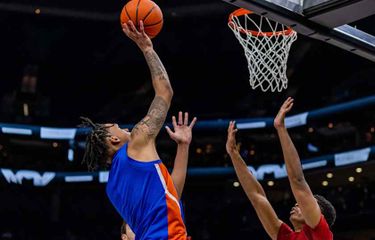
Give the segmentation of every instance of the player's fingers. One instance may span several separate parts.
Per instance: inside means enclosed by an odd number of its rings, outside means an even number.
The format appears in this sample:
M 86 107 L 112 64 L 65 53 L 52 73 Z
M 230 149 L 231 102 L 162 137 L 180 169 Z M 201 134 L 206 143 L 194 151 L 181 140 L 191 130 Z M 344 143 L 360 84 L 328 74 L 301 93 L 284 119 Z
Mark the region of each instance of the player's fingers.
M 165 128 L 168 134 L 171 136 L 173 135 L 173 131 L 167 126 Z
M 294 99 L 290 97 L 288 100 L 288 104 L 292 103 L 294 100 Z
M 197 120 L 197 119 L 195 116 L 189 126 L 191 128 L 193 128 Z
M 174 115 L 172 118 L 172 124 L 175 130 L 177 127 L 176 117 Z
M 188 122 L 189 116 L 188 112 L 185 112 L 184 117 L 184 125 L 187 126 L 188 126 Z
M 128 29 L 128 27 L 127 23 L 122 23 L 122 28 L 124 29 Z
M 135 26 L 133 22 L 129 20 L 129 22 L 128 23 L 130 28 L 133 33 L 138 34 L 139 33 Z
M 232 121 L 230 121 L 228 127 L 228 132 L 230 132 L 232 124 Z
M 179 113 L 178 121 L 178 125 L 183 125 L 183 115 L 181 111 Z
M 132 29 L 130 24 L 128 23 L 126 24 L 127 30 L 127 36 L 133 39 L 134 39 L 135 35 L 135 34 Z
M 284 109 L 288 104 L 289 98 L 286 100 L 285 100 L 282 106 Z
M 139 29 L 141 34 L 144 34 L 144 25 L 142 20 L 140 20 L 139 25 Z
M 238 130 L 235 125 L 235 121 L 233 121 L 232 128 L 232 134 L 234 138 Z
M 289 99 L 289 104 L 293 103 L 294 101 L 294 99 L 292 98 Z
M 235 127 L 235 121 L 231 121 L 230 131 L 231 135 L 233 135 L 233 131 Z
M 289 97 L 284 101 L 283 106 L 286 106 L 289 102 L 291 98 L 292 97 Z
M 148 37 L 148 36 L 145 31 L 143 19 L 142 21 L 141 19 L 140 24 L 140 32 L 143 37 Z
M 230 133 L 230 137 L 232 141 L 236 141 L 236 134 L 238 130 L 239 129 L 233 129 Z
M 291 102 L 289 103 L 294 104 L 294 99 L 291 99 Z
M 290 111 L 294 104 L 295 103 L 291 103 L 287 108 L 287 109 L 285 110 Z
M 128 36 L 129 36 L 129 31 L 130 33 L 128 25 L 125 23 L 122 25 L 122 29 L 124 33 Z
M 288 104 L 288 108 L 293 104 L 294 104 L 293 98 L 292 100 L 290 100 Z

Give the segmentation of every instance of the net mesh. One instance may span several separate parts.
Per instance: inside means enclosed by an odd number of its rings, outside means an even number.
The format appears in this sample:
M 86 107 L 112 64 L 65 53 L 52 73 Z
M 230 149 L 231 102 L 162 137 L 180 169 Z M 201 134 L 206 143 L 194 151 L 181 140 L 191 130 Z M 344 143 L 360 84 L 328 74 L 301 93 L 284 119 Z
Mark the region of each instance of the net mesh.
M 250 78 L 249 79 L 251 87 L 255 89 L 259 87 L 265 92 L 269 90 L 273 92 L 277 91 L 280 92 L 288 87 L 288 81 L 286 72 L 287 68 L 287 61 L 291 45 L 297 38 L 297 34 L 296 32 L 280 23 L 274 22 L 263 16 L 259 16 L 260 20 L 254 21 L 252 12 L 250 12 L 237 16 L 233 14 L 231 16 L 228 24 L 243 47 L 247 59 Z M 254 29 L 256 30 L 250 30 L 250 28 Z

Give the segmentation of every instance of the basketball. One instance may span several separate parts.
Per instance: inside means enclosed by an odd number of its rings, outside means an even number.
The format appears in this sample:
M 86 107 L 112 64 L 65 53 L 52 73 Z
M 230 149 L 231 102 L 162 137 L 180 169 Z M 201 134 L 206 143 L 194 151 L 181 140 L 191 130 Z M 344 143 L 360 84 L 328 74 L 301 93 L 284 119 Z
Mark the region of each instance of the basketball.
M 163 25 L 163 15 L 161 10 L 157 4 L 150 0 L 131 0 L 123 7 L 120 18 L 122 24 L 128 22 L 130 19 L 139 30 L 139 22 L 142 20 L 144 24 L 144 28 L 147 35 L 151 38 L 156 37 L 161 30 Z

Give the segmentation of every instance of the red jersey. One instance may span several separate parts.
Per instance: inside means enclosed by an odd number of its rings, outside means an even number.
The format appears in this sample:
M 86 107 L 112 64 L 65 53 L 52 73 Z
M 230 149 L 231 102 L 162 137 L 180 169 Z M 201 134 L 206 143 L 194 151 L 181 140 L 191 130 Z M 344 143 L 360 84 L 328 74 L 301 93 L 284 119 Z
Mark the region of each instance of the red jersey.
M 333 240 L 333 235 L 323 215 L 322 214 L 319 224 L 313 229 L 309 227 L 309 226 L 305 224 L 301 232 L 294 232 L 287 224 L 283 223 L 280 228 L 279 231 L 277 240 Z

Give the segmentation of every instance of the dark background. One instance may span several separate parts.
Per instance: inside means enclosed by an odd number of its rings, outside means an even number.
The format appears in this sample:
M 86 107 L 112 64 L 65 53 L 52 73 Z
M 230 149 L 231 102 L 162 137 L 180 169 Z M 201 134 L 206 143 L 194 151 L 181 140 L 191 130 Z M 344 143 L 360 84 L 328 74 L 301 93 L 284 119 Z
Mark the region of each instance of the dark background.
M 47 118 L 33 120 L 31 124 L 64 127 L 79 125 L 79 116 L 87 116 L 100 122 L 134 123 L 143 117 L 152 99 L 149 71 L 140 51 L 121 31 L 118 16 L 125 1 L 62 1 L 0 0 L 0 97 L 19 87 L 24 66 L 30 64 L 39 65 L 39 91 L 50 100 L 50 114 Z M 169 73 L 175 93 L 170 115 L 180 110 L 188 111 L 202 120 L 207 119 L 273 116 L 286 96 L 293 96 L 296 102 L 293 114 L 375 94 L 374 63 L 329 45 L 300 36 L 292 48 L 288 65 L 289 88 L 281 93 L 264 93 L 259 90 L 251 90 L 248 81 L 247 63 L 242 48 L 227 25 L 227 17 L 234 8 L 219 1 L 197 0 L 157 1 L 166 16 L 163 30 L 154 41 L 154 46 Z M 0 187 L 0 238 L 9 239 L 118 239 L 121 220 L 106 198 L 103 185 L 93 184 L 66 185 L 57 182 L 45 188 L 11 185 L 2 180 Z M 207 176 L 187 178 L 184 200 L 188 230 L 193 239 L 267 239 L 252 207 L 241 188 L 233 188 L 234 176 L 224 178 Z M 360 165 L 365 171 L 351 184 L 347 180 L 358 166 L 307 173 L 313 191 L 324 195 L 335 204 L 338 212 L 337 224 L 333 229 L 337 239 L 349 240 L 374 239 L 374 226 L 371 221 L 375 215 L 374 167 L 371 161 L 366 165 Z M 291 131 L 302 159 L 374 145 L 374 107 L 328 117 Z M 2 135 L 0 167 L 31 169 L 42 171 L 82 171 L 86 168 L 79 163 L 83 152 L 78 151 L 73 162 L 66 160 L 67 143 L 47 141 Z M 216 131 L 196 131 L 191 148 L 190 167 L 232 166 L 225 152 L 225 129 Z M 273 130 L 242 131 L 239 136 L 243 155 L 249 164 L 282 163 L 282 157 L 278 141 Z M 295 204 L 286 179 L 276 181 L 275 187 L 269 187 L 263 182 L 270 199 L 281 219 L 287 221 L 289 210 Z M 159 139 L 159 149 L 167 166 L 172 167 L 175 147 L 163 131 Z M 375 34 L 375 18 L 371 17 L 352 24 L 370 33 Z M 334 171 L 335 177 L 326 189 L 320 184 L 328 171 Z M 308 143 L 318 147 L 318 152 L 308 151 Z M 38 7 L 42 14 L 33 14 Z M 0 116 L 3 122 L 9 122 L 4 116 Z M 310 126 L 315 132 L 307 132 Z

